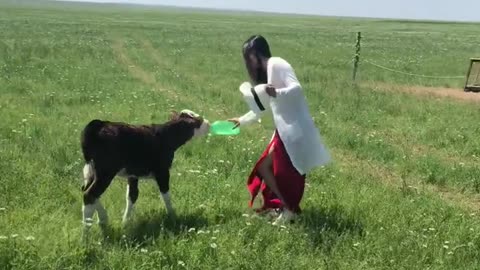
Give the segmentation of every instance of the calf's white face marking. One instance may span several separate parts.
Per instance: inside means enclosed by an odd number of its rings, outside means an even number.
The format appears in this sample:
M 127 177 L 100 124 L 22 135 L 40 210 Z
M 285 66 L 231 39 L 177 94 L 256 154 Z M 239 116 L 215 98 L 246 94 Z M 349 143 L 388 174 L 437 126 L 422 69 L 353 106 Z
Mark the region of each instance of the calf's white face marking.
M 210 127 L 210 122 L 209 124 L 208 120 L 204 119 L 199 129 L 194 129 L 194 137 L 199 137 L 207 135 L 209 131 Z
M 210 124 L 208 120 L 206 119 L 202 119 L 202 123 L 200 127 L 195 129 L 194 130 L 194 134 L 193 136 L 194 138 L 204 136 L 208 134 L 210 128 Z M 181 114 L 186 114 L 195 119 L 201 119 L 200 115 L 190 110 L 189 110 L 186 109 L 181 111 Z

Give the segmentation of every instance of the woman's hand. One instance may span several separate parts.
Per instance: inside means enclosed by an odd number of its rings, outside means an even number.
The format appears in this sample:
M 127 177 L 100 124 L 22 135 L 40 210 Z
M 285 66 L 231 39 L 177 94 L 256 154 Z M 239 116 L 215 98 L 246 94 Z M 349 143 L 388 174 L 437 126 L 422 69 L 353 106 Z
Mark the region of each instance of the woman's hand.
M 266 93 L 270 96 L 275 98 L 277 96 L 277 92 L 274 86 L 270 84 L 269 83 L 266 87 Z
M 238 118 L 233 118 L 226 121 L 228 121 L 233 123 L 236 125 L 232 128 L 234 129 L 238 128 L 240 126 L 240 122 Z

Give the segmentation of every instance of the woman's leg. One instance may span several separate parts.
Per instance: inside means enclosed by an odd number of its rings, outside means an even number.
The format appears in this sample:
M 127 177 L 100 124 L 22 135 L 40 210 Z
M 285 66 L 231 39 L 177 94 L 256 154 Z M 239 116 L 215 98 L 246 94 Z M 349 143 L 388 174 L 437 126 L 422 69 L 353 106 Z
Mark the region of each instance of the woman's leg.
M 258 171 L 260 175 L 265 183 L 271 190 L 282 202 L 288 209 L 286 202 L 283 197 L 279 190 L 274 174 L 273 169 L 273 151 L 275 146 L 273 145 L 272 145 L 269 150 L 268 154 L 264 159 L 258 166 Z

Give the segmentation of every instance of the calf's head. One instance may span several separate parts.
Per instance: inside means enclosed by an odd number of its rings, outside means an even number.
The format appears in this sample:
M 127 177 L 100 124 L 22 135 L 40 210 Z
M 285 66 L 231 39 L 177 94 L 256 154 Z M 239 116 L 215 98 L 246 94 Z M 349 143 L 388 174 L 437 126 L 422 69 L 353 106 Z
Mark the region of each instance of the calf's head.
M 173 112 L 171 117 L 171 121 L 184 128 L 188 130 L 191 130 L 192 134 L 189 134 L 192 138 L 204 136 L 208 134 L 210 128 L 210 124 L 208 120 L 204 118 L 192 111 L 188 110 L 183 110 L 179 113 Z

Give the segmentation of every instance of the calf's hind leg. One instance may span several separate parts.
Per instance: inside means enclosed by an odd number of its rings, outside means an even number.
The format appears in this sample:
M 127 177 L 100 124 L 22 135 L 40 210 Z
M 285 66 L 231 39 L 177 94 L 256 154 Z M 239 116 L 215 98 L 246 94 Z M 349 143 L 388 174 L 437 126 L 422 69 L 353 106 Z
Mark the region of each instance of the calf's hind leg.
M 108 222 L 108 218 L 107 213 L 103 206 L 99 200 L 100 197 L 109 186 L 115 174 L 99 170 L 97 170 L 93 182 L 84 190 L 83 195 L 83 221 L 84 225 L 88 225 L 92 223 L 92 220 L 94 212 L 97 211 L 100 225 L 106 225 Z

